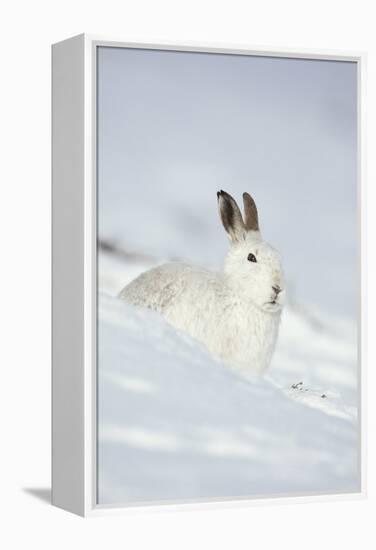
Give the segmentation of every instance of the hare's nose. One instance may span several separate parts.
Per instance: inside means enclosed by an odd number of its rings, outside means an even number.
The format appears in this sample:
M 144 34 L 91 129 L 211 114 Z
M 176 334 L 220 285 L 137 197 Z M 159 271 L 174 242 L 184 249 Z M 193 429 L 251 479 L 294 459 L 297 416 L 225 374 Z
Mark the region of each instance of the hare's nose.
M 272 288 L 276 294 L 277 296 L 282 290 L 277 284 L 276 286 L 272 286 Z

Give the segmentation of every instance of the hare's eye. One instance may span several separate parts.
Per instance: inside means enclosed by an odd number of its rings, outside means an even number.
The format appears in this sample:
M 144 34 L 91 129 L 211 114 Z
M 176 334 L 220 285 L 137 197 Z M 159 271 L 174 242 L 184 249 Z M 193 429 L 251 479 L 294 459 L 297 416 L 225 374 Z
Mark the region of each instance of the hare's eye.
M 251 252 L 248 256 L 248 261 L 255 262 L 257 262 L 256 256 L 253 254 Z

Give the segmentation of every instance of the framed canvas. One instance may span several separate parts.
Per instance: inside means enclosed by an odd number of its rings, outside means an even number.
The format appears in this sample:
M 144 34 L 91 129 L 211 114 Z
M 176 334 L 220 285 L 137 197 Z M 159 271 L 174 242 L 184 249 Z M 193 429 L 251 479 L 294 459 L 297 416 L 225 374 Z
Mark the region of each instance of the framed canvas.
M 82 35 L 55 44 L 52 49 L 53 362 L 52 393 L 52 497 L 54 505 L 84 516 L 139 506 L 218 506 L 260 502 L 359 497 L 365 492 L 364 449 L 364 360 L 363 356 L 364 284 L 361 266 L 364 253 L 361 208 L 364 199 L 362 97 L 365 55 L 330 52 L 280 51 L 210 45 L 132 44 Z

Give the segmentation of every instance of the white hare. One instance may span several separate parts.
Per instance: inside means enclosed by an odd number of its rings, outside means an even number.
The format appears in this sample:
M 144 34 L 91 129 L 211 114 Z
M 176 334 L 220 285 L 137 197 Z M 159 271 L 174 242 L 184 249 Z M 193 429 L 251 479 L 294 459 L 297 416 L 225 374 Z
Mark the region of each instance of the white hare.
M 134 305 L 146 307 L 161 313 L 169 323 L 205 344 L 210 351 L 235 368 L 240 368 L 256 373 L 261 373 L 269 366 L 276 343 L 285 291 L 280 256 L 276 250 L 263 240 L 260 234 L 257 209 L 254 201 L 248 193 L 243 194 L 245 215 L 244 220 L 236 202 L 227 192 L 221 191 L 217 193 L 220 218 L 232 243 L 225 262 L 224 272 L 215 272 L 179 262 L 164 264 L 141 274 L 120 292 L 119 297 Z

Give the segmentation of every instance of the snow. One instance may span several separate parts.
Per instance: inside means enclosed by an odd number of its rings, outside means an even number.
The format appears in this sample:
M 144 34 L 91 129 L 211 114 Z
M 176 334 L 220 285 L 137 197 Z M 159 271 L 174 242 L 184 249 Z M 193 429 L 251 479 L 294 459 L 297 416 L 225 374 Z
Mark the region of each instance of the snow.
M 356 64 L 241 56 L 236 59 L 230 56 L 100 48 L 98 64 L 98 234 L 100 247 L 98 261 L 99 316 L 98 374 L 99 410 L 98 420 L 99 502 L 116 504 L 313 493 L 356 491 L 359 487 L 357 315 L 358 303 L 358 248 L 356 212 Z M 205 349 L 149 311 L 136 310 L 116 298 L 120 290 L 138 274 L 158 264 L 177 259 L 212 269 L 221 269 L 228 245 L 217 211 L 216 192 L 222 188 L 239 200 L 246 190 L 256 199 L 263 237 L 281 252 L 287 283 L 288 303 L 283 313 L 280 335 L 271 366 L 263 379 L 244 378 L 207 353 Z
M 98 261 L 99 314 L 98 371 L 99 413 L 98 417 L 99 503 L 118 504 L 277 495 L 356 491 L 359 485 L 357 329 L 358 279 L 356 215 L 356 64 L 241 56 L 236 59 L 230 56 L 101 48 L 99 52 L 98 109 L 98 234 L 100 247 Z M 244 378 L 210 355 L 201 345 L 175 330 L 153 312 L 137 310 L 116 298 L 120 290 L 141 272 L 166 261 L 179 260 L 220 270 L 229 245 L 218 216 L 216 192 L 223 188 L 239 201 L 246 190 L 256 198 L 263 237 L 282 253 L 288 302 L 283 314 L 280 335 L 271 366 L 263 379 Z
M 202 345 L 170 326 L 157 313 L 132 307 L 116 297 L 121 288 L 139 273 L 163 261 L 163 259 L 122 257 L 118 254 L 102 251 L 99 255 L 98 337 L 98 500 L 100 504 L 122 504 L 239 498 L 282 495 L 352 492 L 359 490 L 357 409 L 356 328 L 351 320 L 321 312 L 316 308 L 289 304 L 284 312 L 279 341 L 271 367 L 263 379 L 245 378 L 216 359 Z

